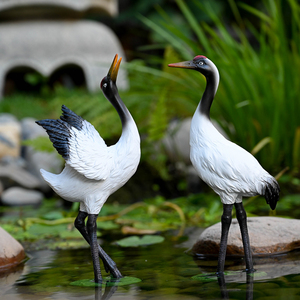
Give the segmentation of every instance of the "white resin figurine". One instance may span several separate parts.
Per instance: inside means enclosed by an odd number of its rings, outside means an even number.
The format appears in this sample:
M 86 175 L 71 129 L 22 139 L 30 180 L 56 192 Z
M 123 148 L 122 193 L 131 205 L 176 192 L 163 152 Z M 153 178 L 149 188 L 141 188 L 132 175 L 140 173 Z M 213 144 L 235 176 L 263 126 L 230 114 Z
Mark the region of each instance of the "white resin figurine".
M 100 269 L 99 256 L 102 260 L 106 271 L 111 273 L 114 278 L 121 278 L 122 276 L 115 263 L 100 246 L 97 241 L 97 227 L 96 222 L 99 212 L 109 196 L 125 184 L 136 171 L 140 160 L 140 138 L 137 127 L 130 113 L 119 96 L 116 81 L 121 59 L 116 55 L 108 73 L 101 82 L 101 88 L 105 96 L 111 103 L 119 114 L 122 124 L 122 135 L 116 144 L 108 147 L 99 134 L 91 124 L 73 112 L 63 105 L 62 109 L 63 113 L 59 120 L 45 120 L 36 122 L 46 130 L 53 145 L 65 160 L 65 166 L 61 174 L 53 174 L 41 169 L 42 176 L 56 193 L 66 200 L 73 202 L 80 202 L 79 213 L 75 221 L 75 226 L 90 245 L 92 254 L 95 283 L 102 283 L 102 277 Z M 85 226 L 86 216 L 88 221 Z
M 224 138 L 213 125 L 210 119 L 210 108 L 217 90 L 219 82 L 219 73 L 217 68 L 212 61 L 201 55 L 197 55 L 193 60 L 179 63 L 169 64 L 169 67 L 173 67 L 190 69 L 198 71 L 206 77 L 207 82 L 205 91 L 192 119 L 190 134 L 190 144 L 191 148 L 190 157 L 192 163 L 201 179 L 209 185 L 220 197 L 223 204 L 222 227 L 221 239 L 218 263 L 217 273 L 221 275 L 224 271 L 228 233 L 232 218 L 232 209 L 234 204 L 236 211 L 236 215 L 240 226 L 245 255 L 246 267 L 247 272 L 254 272 L 247 226 L 247 217 L 242 202 L 242 198 L 258 195 L 264 196 L 271 209 L 275 209 L 279 196 L 280 188 L 275 178 L 262 168 L 258 161 L 249 153 L 244 149 Z

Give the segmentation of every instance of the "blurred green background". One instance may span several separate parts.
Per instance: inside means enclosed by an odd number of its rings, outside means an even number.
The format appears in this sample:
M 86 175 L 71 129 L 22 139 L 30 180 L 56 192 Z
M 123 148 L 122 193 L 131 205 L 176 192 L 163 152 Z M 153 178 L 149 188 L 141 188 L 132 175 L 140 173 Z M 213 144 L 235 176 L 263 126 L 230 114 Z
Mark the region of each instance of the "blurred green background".
M 176 204 L 175 212 L 183 211 L 185 218 L 195 224 L 205 226 L 218 221 L 222 211 L 220 201 L 208 187 L 202 186 L 200 195 L 188 187 L 186 175 L 168 157 L 164 148 L 160 142 L 172 120 L 182 120 L 192 116 L 205 88 L 205 80 L 199 73 L 167 68 L 168 63 L 190 60 L 197 54 L 205 55 L 215 63 L 220 73 L 220 85 L 211 110 L 211 116 L 221 127 L 231 140 L 254 154 L 264 168 L 275 177 L 277 173 L 282 190 L 277 215 L 300 217 L 298 210 L 300 198 L 300 120 L 299 116 L 300 108 L 300 6 L 297 0 L 234 1 L 212 0 L 208 1 L 160 0 L 151 1 L 133 0 L 120 0 L 120 14 L 116 17 L 99 20 L 113 29 L 122 43 L 128 62 L 121 65 L 128 73 L 131 88 L 119 93 L 135 119 L 142 138 L 142 160 L 138 172 L 128 184 L 132 193 L 128 196 L 118 192 L 113 200 L 124 198 L 127 203 L 148 199 L 146 214 L 151 212 L 151 206 L 160 207 L 164 201 L 179 198 L 171 202 Z M 19 118 L 31 116 L 38 119 L 59 117 L 61 104 L 66 105 L 94 125 L 108 144 L 116 142 L 121 134 L 121 123 L 114 109 L 101 93 L 91 94 L 83 88 L 68 90 L 59 85 L 51 89 L 46 78 L 32 72 L 25 78 L 32 87 L 31 91 L 17 91 L 0 101 L 0 111 L 14 114 Z M 264 199 L 246 202 L 248 213 L 268 216 L 269 210 Z M 45 140 L 29 142 L 38 149 L 52 149 L 50 142 Z

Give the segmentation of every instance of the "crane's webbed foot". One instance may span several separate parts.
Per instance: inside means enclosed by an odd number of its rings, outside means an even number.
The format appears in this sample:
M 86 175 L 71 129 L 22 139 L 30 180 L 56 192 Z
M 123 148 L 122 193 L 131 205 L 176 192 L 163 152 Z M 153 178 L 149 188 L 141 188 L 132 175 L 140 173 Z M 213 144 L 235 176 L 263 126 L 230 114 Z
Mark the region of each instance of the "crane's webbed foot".
M 227 246 L 228 234 L 232 219 L 232 212 L 233 204 L 223 204 L 223 214 L 221 218 L 221 227 L 222 225 L 221 234 L 221 238 L 219 254 L 218 259 L 217 275 L 219 275 L 223 274 L 224 270 L 226 254 Z
M 118 279 L 123 277 L 121 273 L 118 269 L 116 264 L 111 258 L 103 249 L 100 245 L 98 245 L 99 255 L 103 262 L 106 272 L 110 272 L 113 277 Z
M 99 256 L 103 262 L 105 270 L 107 273 L 111 273 L 113 277 L 118 279 L 123 277 L 121 273 L 118 269 L 115 262 L 112 260 L 97 242 L 97 247 Z M 75 226 L 87 242 L 91 245 L 90 240 L 90 238 L 85 224 L 85 220 L 88 215 L 86 212 L 80 211 L 79 211 L 78 215 L 74 223 Z

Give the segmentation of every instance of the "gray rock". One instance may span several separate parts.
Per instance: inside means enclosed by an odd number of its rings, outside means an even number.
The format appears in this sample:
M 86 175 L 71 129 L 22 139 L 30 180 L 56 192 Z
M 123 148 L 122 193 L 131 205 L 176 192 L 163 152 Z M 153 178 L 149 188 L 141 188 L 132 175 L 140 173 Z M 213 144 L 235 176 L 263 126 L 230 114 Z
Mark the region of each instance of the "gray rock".
M 2 228 L 0 226 L 0 237 L 1 235 L 0 244 L 0 269 L 1 271 L 6 270 L 13 267 L 17 265 L 25 259 L 25 252 L 21 244 L 17 241 L 9 234 Z
M 38 178 L 39 182 L 39 187 L 43 192 L 47 192 L 51 190 L 50 186 L 45 182 L 40 173 L 40 169 L 44 169 L 50 172 L 57 174 L 61 172 L 63 164 L 63 162 L 54 151 L 50 153 L 46 152 L 42 152 L 36 151 L 31 147 L 27 147 L 25 152 L 25 156 L 27 163 L 26 170 L 32 174 L 36 178 Z
M 10 70 L 19 66 L 25 66 L 33 69 L 47 78 L 58 69 L 66 65 L 75 65 L 81 68 L 84 74 L 88 90 L 95 91 L 100 89 L 99 84 L 101 79 L 105 76 L 115 54 L 117 53 L 124 58 L 124 52 L 119 41 L 113 31 L 105 25 L 91 21 L 84 20 L 80 21 L 25 21 L 6 23 L 0 24 L 0 90 L 0 99 L 3 94 L 3 87 L 5 76 Z M 118 77 L 118 86 L 121 90 L 128 87 L 128 82 L 126 74 L 121 65 Z
M 171 122 L 168 128 L 166 136 L 163 140 L 163 144 L 170 159 L 175 162 L 182 161 L 186 163 L 186 164 L 190 164 L 190 150 L 189 141 L 190 135 L 191 117 L 181 121 L 176 120 Z
M 68 12 L 67 16 L 78 16 L 79 12 L 83 13 L 87 11 L 94 13 L 99 13 L 99 12 L 108 14 L 112 16 L 117 14 L 118 10 L 118 0 L 82 0 L 78 1 L 70 0 L 4 0 L 0 0 L 0 8 L 1 16 L 7 18 L 25 18 L 38 16 L 40 18 L 41 16 L 45 17 L 50 16 L 58 18 L 61 14 L 64 18 Z M 69 10 L 67 13 L 65 10 Z M 73 15 L 71 13 L 73 10 Z
M 20 155 L 21 143 L 21 127 L 18 121 L 13 115 L 7 114 L 1 114 L 0 117 L 0 159 L 6 156 L 18 157 Z
M 274 217 L 250 217 L 248 220 L 248 228 L 251 248 L 253 255 L 272 255 L 291 251 L 300 247 L 300 220 Z M 218 256 L 221 233 L 221 223 L 217 223 L 204 231 L 193 246 L 190 251 L 193 255 L 200 254 L 208 256 Z M 237 220 L 233 218 L 229 233 L 227 251 L 227 255 L 234 256 L 243 256 L 244 254 L 240 230 Z
M 35 205 L 40 203 L 44 197 L 42 193 L 38 191 L 25 189 L 20 187 L 12 187 L 8 189 L 7 189 L 3 192 L 1 197 L 2 199 L 2 203 L 6 205 L 16 206 L 23 205 Z
M 0 181 L 0 198 L 4 190 L 4 187 L 2 181 Z
M 187 118 L 183 120 L 175 120 L 170 123 L 165 137 L 162 142 L 164 146 L 170 160 L 176 162 L 180 161 L 186 164 L 190 164 L 190 129 L 192 118 Z M 214 125 L 218 130 L 225 138 L 229 139 L 224 131 L 216 121 L 212 121 Z
M 19 185 L 24 187 L 33 189 L 41 187 L 40 186 L 40 180 L 22 168 L 19 167 L 15 165 L 8 165 L 6 166 L 0 165 L 0 179 L 2 182 L 5 188 L 15 185 Z
M 22 140 L 29 140 L 37 138 L 41 136 L 48 137 L 48 136 L 45 130 L 40 126 L 39 126 L 35 123 L 36 119 L 28 117 L 26 118 L 24 118 L 20 121 L 22 134 Z
M 25 169 L 34 176 L 39 179 L 40 183 L 39 187 L 43 192 L 47 192 L 51 190 L 48 184 L 45 182 L 40 173 L 40 169 L 44 169 L 51 172 L 55 173 L 59 173 L 62 169 L 63 161 L 59 157 L 54 148 L 53 147 L 53 152 L 42 152 L 34 150 L 31 146 L 26 146 L 24 149 L 23 154 L 26 161 Z M 42 136 L 48 139 L 48 135 L 44 129 L 40 126 L 35 123 L 35 119 L 31 118 L 25 118 L 21 120 L 22 130 L 22 136 L 24 140 L 31 139 L 35 139 Z
M 48 184 L 45 182 L 40 173 L 40 169 L 44 169 L 51 172 L 55 173 L 59 173 L 61 170 L 63 161 L 59 157 L 54 148 L 53 147 L 53 152 L 42 152 L 34 150 L 31 146 L 26 146 L 24 149 L 23 154 L 26 161 L 25 169 L 29 172 L 40 181 L 39 187 L 43 192 L 47 192 L 51 190 Z M 31 118 L 25 118 L 21 120 L 22 132 L 22 138 L 25 140 L 35 139 L 42 136 L 48 138 L 46 131 L 35 123 L 35 119 Z

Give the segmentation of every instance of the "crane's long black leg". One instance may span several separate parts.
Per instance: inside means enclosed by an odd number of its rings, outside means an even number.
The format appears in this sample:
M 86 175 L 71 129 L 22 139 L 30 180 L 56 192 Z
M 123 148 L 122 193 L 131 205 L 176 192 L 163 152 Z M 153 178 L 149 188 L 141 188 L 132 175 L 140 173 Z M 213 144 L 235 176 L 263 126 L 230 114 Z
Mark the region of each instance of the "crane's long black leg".
M 98 247 L 99 255 L 100 257 L 103 262 L 104 266 L 106 272 L 110 272 L 114 278 L 122 278 L 122 274 L 120 272 L 117 268 L 116 264 L 107 254 L 99 244 L 98 243 Z M 86 212 L 80 211 L 79 212 L 77 217 L 75 220 L 74 224 L 75 226 L 87 242 L 90 244 L 90 240 L 85 224 L 85 220 L 88 215 Z
M 100 268 L 99 255 L 98 251 L 97 230 L 97 226 L 96 222 L 98 215 L 96 214 L 90 214 L 88 215 L 87 226 L 87 230 L 90 241 L 91 253 L 93 262 L 94 272 L 94 277 L 95 283 L 102 283 L 102 277 Z
M 223 214 L 221 218 L 221 223 L 222 227 L 221 232 L 221 237 L 220 248 L 219 252 L 218 261 L 217 274 L 222 274 L 224 271 L 225 262 L 227 246 L 228 234 L 232 219 L 232 212 L 233 204 L 223 204 Z
M 244 250 L 245 259 L 246 263 L 246 271 L 249 272 L 253 272 L 255 271 L 253 267 L 252 255 L 250 246 L 250 242 L 248 233 L 247 222 L 247 216 L 242 203 L 235 203 L 236 213 L 237 219 L 240 227 L 242 238 Z

